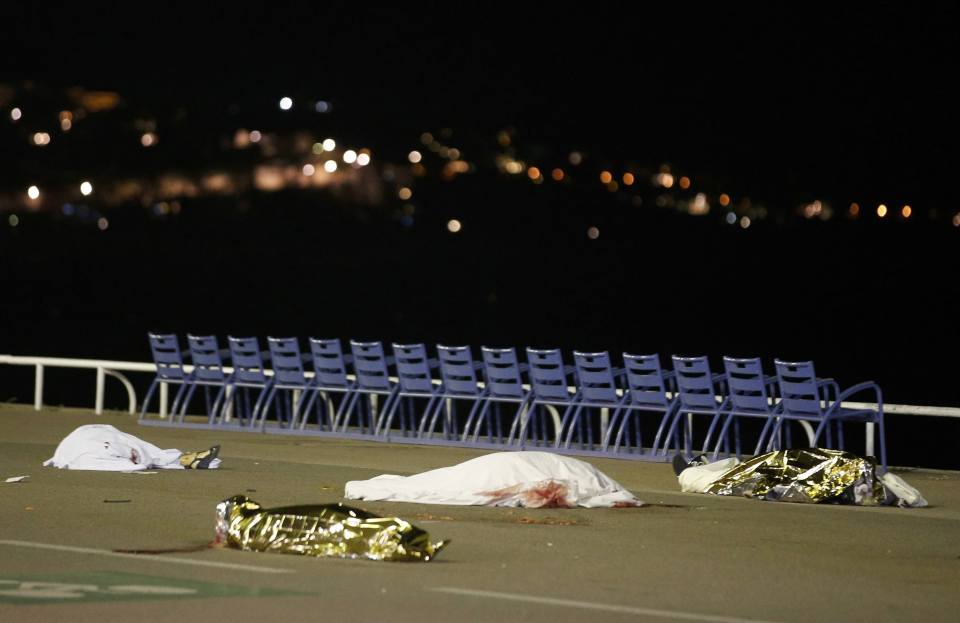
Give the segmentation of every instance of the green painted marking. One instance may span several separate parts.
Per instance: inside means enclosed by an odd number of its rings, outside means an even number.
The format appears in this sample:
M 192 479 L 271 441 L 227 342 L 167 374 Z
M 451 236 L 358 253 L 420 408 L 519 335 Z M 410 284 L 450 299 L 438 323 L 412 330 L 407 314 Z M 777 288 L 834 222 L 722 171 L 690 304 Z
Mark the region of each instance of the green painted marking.
M 82 603 L 90 602 L 222 597 L 255 597 L 304 594 L 291 591 L 221 584 L 178 578 L 173 578 L 116 572 L 90 572 L 86 573 L 22 576 L 16 577 L 0 576 L 0 602 L 19 604 Z

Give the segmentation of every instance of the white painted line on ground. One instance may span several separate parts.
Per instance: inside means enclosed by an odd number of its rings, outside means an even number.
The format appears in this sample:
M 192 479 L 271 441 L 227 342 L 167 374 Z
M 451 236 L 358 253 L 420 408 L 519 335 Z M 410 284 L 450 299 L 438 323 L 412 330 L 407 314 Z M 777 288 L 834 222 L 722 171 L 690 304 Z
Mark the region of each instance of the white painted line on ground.
M 725 616 L 656 609 L 563 599 L 520 594 L 468 589 L 449 587 L 435 587 L 427 590 L 451 594 L 501 600 L 593 610 L 599 611 L 693 621 L 700 621 L 712 623 L 774 623 L 769 621 Z
M 0 540 L 0 545 L 52 550 L 111 557 L 133 559 L 141 561 L 170 563 L 245 571 L 274 574 L 292 572 L 287 569 L 266 567 L 182 558 L 159 555 L 148 555 L 114 552 L 107 550 L 14 540 Z

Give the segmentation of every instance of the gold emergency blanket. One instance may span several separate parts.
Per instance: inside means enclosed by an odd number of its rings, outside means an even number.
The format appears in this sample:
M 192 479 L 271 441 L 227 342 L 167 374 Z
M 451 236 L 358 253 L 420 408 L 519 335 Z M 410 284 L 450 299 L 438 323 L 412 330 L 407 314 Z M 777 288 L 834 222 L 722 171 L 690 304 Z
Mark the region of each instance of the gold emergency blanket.
M 890 503 L 883 485 L 876 475 L 874 461 L 847 452 L 827 449 L 813 448 L 777 451 L 761 455 L 738 465 L 711 484 L 705 492 L 720 495 L 734 495 L 782 501 L 811 503 L 828 502 L 867 505 Z
M 323 557 L 358 558 L 387 561 L 430 561 L 449 541 L 431 542 L 428 533 L 399 518 L 378 517 L 372 513 L 340 504 L 294 506 L 266 509 L 244 496 L 235 496 L 217 504 L 217 529 L 215 543 L 245 550 L 280 552 Z

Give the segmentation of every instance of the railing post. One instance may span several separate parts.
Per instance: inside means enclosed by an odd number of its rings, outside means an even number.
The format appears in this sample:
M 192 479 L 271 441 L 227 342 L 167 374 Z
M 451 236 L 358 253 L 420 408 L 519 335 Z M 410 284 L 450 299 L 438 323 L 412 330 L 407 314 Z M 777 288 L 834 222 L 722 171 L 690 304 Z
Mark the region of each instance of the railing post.
M 35 387 L 34 408 L 38 411 L 42 409 L 43 400 L 44 364 L 36 364 L 35 369 Z
M 160 382 L 159 409 L 159 416 L 161 419 L 165 419 L 167 415 L 168 403 L 168 384 L 164 382 Z
M 99 415 L 103 412 L 105 377 L 104 367 L 96 367 L 96 383 L 95 406 L 95 414 Z
M 868 456 L 876 456 L 874 453 L 874 430 L 875 424 L 872 422 L 867 422 L 866 425 L 866 430 L 865 453 Z

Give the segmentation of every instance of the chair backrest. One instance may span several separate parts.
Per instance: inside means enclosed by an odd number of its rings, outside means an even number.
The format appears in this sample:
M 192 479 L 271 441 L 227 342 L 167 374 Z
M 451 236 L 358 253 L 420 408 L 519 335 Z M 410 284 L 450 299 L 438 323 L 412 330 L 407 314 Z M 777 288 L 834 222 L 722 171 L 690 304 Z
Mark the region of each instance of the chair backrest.
M 441 376 L 443 380 L 445 393 L 454 394 L 460 394 L 474 396 L 478 395 L 480 391 L 477 384 L 476 371 L 470 346 L 447 346 L 437 344 L 437 350 L 439 359 Z
M 427 352 L 424 344 L 401 344 L 393 343 L 392 348 L 401 391 L 407 392 L 428 393 L 433 392 L 433 384 Z
M 619 399 L 616 390 L 616 384 L 608 352 L 589 353 L 574 351 L 574 357 L 579 387 L 583 400 L 616 403 Z
M 526 353 L 529 366 L 529 376 L 533 392 L 536 398 L 551 400 L 568 400 L 570 396 L 567 375 L 565 371 L 561 351 L 557 349 L 535 349 L 527 348 Z
M 716 409 L 719 405 L 716 399 L 713 380 L 707 356 L 685 357 L 672 356 L 672 360 L 682 407 L 696 409 Z
M 670 404 L 666 394 L 665 381 L 658 354 L 642 355 L 623 352 L 623 357 L 630 402 L 639 405 L 662 407 L 666 408 Z
M 222 382 L 226 380 L 226 376 L 224 372 L 217 339 L 215 336 L 196 336 L 188 334 L 187 338 L 192 362 L 194 366 L 194 376 L 199 380 L 217 382 Z
M 346 366 L 342 351 L 340 339 L 321 339 L 309 338 L 310 346 L 317 383 L 322 386 L 331 387 L 348 387 Z
M 353 363 L 358 387 L 365 389 L 387 390 L 391 389 L 387 364 L 382 344 L 378 341 L 374 342 L 359 342 L 351 339 L 351 350 L 354 357 Z
M 757 358 L 735 358 L 723 356 L 729 396 L 734 410 L 748 411 L 769 412 L 771 408 L 761 360 Z
M 154 362 L 157 367 L 157 376 L 162 379 L 183 379 L 185 375 L 183 368 L 182 355 L 176 334 L 160 334 L 148 333 L 148 337 Z
M 781 403 L 784 413 L 790 415 L 807 415 L 821 418 L 823 414 L 814 366 L 812 361 L 802 362 L 787 362 L 775 358 L 775 365 L 781 397 Z
M 504 348 L 504 349 L 481 347 L 486 382 L 491 396 L 509 398 L 524 398 L 525 392 L 522 383 L 518 359 L 514 348 Z
M 268 336 L 267 340 L 271 356 L 271 366 L 274 372 L 274 379 L 277 384 L 305 386 L 306 382 L 301 355 L 297 338 L 277 338 Z
M 228 336 L 228 342 L 232 364 L 234 368 L 234 377 L 238 382 L 255 383 L 267 383 L 267 377 L 264 368 L 257 337 L 241 338 Z

